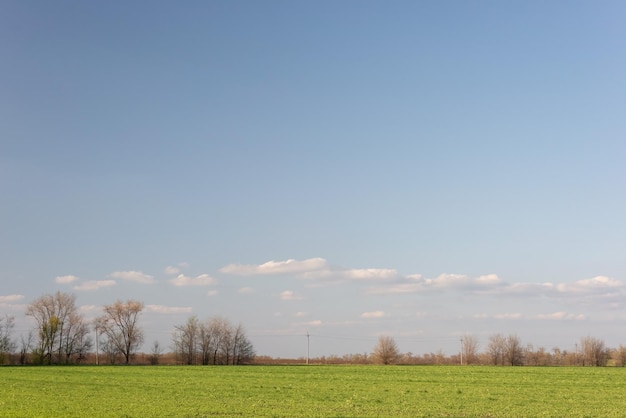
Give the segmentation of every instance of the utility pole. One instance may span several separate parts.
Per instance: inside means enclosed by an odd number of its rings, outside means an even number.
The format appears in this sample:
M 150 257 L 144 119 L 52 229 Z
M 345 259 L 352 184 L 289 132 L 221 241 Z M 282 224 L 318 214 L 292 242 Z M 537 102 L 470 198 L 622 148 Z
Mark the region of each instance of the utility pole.
M 310 339 L 310 335 L 307 329 L 306 333 L 307 341 L 307 348 L 306 363 L 308 366 L 309 362 L 309 357 Z
M 95 327 L 96 339 L 96 365 L 99 365 L 99 330 L 97 326 Z
M 464 352 L 463 345 L 464 342 L 462 337 L 460 340 L 461 347 L 460 356 L 460 364 L 463 365 L 463 350 Z

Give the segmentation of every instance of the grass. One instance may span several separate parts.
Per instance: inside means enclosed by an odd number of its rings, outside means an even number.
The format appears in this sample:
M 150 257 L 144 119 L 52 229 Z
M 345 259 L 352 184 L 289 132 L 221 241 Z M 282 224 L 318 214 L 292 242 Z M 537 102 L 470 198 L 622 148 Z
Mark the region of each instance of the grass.
M 201 367 L 155 366 L 135 367 L 89 366 L 61 367 L 0 367 L 0 416 L 39 417 L 85 416 L 96 417 L 203 417 L 207 416 L 304 417 L 389 417 L 394 416 L 417 417 L 613 417 L 623 416 L 626 409 L 626 368 L 570 368 L 423 366 L 241 366 Z

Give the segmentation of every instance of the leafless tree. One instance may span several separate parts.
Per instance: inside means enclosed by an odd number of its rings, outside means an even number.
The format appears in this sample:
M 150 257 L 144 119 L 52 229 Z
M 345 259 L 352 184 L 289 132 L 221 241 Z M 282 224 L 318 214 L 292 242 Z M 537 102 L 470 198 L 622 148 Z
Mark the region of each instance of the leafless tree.
M 32 330 L 28 332 L 26 338 L 23 334 L 20 338 L 20 347 L 19 360 L 19 364 L 24 365 L 30 362 L 29 352 L 31 352 L 32 344 L 34 338 L 33 336 L 33 332 Z
M 158 341 L 154 341 L 151 352 L 149 357 L 151 365 L 157 365 L 159 364 L 159 360 L 162 354 L 162 350 L 160 345 Z
M 593 337 L 588 336 L 580 339 L 581 354 L 582 366 L 606 366 L 609 356 L 608 350 L 606 349 L 604 341 Z
M 504 355 L 508 365 L 515 366 L 519 366 L 524 364 L 524 349 L 520 339 L 517 335 L 511 334 L 506 338 Z
M 8 361 L 10 354 L 16 350 L 16 345 L 12 338 L 12 334 L 14 327 L 14 317 L 6 315 L 4 317 L 0 317 L 0 365 L 6 364 L 4 363 Z
M 506 339 L 503 335 L 498 333 L 499 334 L 494 334 L 489 337 L 489 342 L 487 346 L 487 350 L 493 364 L 496 365 L 500 364 L 504 365 L 504 355 L 506 347 Z
M 125 364 L 129 364 L 131 358 L 143 342 L 144 338 L 143 332 L 138 323 L 138 318 L 144 307 L 143 303 L 135 300 L 130 300 L 123 302 L 119 300 L 111 305 L 107 305 L 103 307 L 104 314 L 98 320 L 101 330 L 106 336 L 106 342 L 111 348 L 115 348 L 124 358 Z
M 232 351 L 232 364 L 235 365 L 239 364 L 243 364 L 250 361 L 255 356 L 254 350 L 252 344 L 248 339 L 241 323 L 234 330 L 233 334 Z
M 86 352 L 91 347 L 91 340 L 88 336 L 88 328 L 75 303 L 76 296 L 72 294 L 57 292 L 58 293 L 45 295 L 35 300 L 27 307 L 26 314 L 34 318 L 37 324 L 37 332 L 39 339 L 36 351 L 39 358 L 39 362 L 51 364 L 53 361 L 69 363 L 71 361 L 80 359 L 82 353 Z
M 383 335 L 379 337 L 378 341 L 373 350 L 372 355 L 372 359 L 375 363 L 388 365 L 389 364 L 394 364 L 398 358 L 400 354 L 396 343 L 392 337 Z
M 195 316 L 191 316 L 185 324 L 177 325 L 176 324 L 173 336 L 173 341 L 176 353 L 180 358 L 182 363 L 190 365 L 195 364 L 196 356 L 199 346 L 200 331 L 201 327 L 198 318 Z
M 185 324 L 175 326 L 172 337 L 174 348 L 180 362 L 187 364 L 243 364 L 251 361 L 255 355 L 253 346 L 247 337 L 241 323 L 235 328 L 228 319 L 218 316 L 210 318 L 202 323 L 196 317 L 192 315 Z
M 626 346 L 620 344 L 620 346 L 614 350 L 613 351 L 612 356 L 615 362 L 616 366 L 622 367 L 626 366 Z
M 467 334 L 462 337 L 462 354 L 463 360 L 465 364 L 472 364 L 476 361 L 478 352 L 479 344 L 478 339 L 473 335 Z
M 198 341 L 199 345 L 199 349 L 201 361 L 201 365 L 206 365 L 210 364 L 211 359 L 211 355 L 213 351 L 214 337 L 210 326 L 210 322 L 206 321 L 200 325 Z

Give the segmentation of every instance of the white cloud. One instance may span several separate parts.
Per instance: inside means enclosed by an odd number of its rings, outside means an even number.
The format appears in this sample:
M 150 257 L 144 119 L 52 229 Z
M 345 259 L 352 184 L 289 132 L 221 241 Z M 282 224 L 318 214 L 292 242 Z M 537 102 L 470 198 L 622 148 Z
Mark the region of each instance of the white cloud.
M 523 318 L 523 315 L 520 313 L 499 313 L 501 314 L 496 314 L 492 316 L 495 319 L 514 320 L 518 320 Z
M 377 310 L 379 311 L 365 312 L 360 315 L 361 318 L 368 318 L 366 319 L 373 318 L 381 318 L 386 316 L 387 314 L 383 311 Z
M 308 313 L 306 312 L 299 312 L 295 313 L 295 316 L 298 317 L 303 317 L 308 315 Z
M 289 290 L 284 290 L 286 291 L 281 292 L 280 297 L 281 299 L 287 301 L 296 300 L 300 300 L 304 299 L 300 296 L 296 295 L 293 291 Z
M 292 259 L 281 261 L 271 261 L 258 265 L 252 265 L 230 264 L 221 268 L 220 272 L 229 274 L 246 276 L 263 275 L 295 274 L 319 270 L 325 268 L 327 264 L 325 259 L 321 258 L 313 258 L 300 261 Z
M 72 275 L 65 275 L 63 276 L 58 276 L 55 278 L 55 282 L 59 284 L 68 284 L 78 280 L 80 279 L 76 276 Z
M 238 293 L 243 294 L 245 294 L 254 293 L 254 289 L 251 287 L 243 287 L 239 289 L 238 288 Z
M 97 281 L 87 281 L 79 284 L 73 287 L 75 290 L 82 291 L 94 291 L 102 288 L 109 287 L 116 285 L 116 282 L 113 280 L 101 280 Z
M 180 273 L 180 269 L 178 267 L 172 266 L 167 266 L 164 270 L 165 274 L 171 275 L 175 275 Z
M 146 311 L 149 312 L 164 314 L 188 314 L 192 313 L 192 307 L 173 307 L 161 305 L 146 305 Z
M 306 272 L 298 275 L 299 278 L 317 281 L 316 286 L 326 283 L 338 284 L 347 281 L 352 281 L 356 282 L 363 281 L 373 281 L 388 282 L 399 277 L 397 270 L 393 269 L 379 268 L 345 269 L 341 268 L 327 268 L 319 270 Z
M 304 325 L 313 326 L 320 326 L 324 323 L 320 320 L 312 320 L 314 321 L 305 322 Z
M 395 278 L 399 275 L 395 269 L 383 269 L 369 268 L 367 269 L 349 269 L 342 272 L 342 276 L 348 279 L 353 280 L 386 280 Z
M 207 292 L 207 296 L 216 296 L 218 293 L 218 291 L 216 290 L 211 290 Z
M 155 283 L 154 277 L 146 274 L 140 271 L 120 271 L 112 273 L 109 277 L 131 281 L 146 284 L 151 284 Z
M 534 316 L 533 319 L 546 320 L 582 320 L 586 319 L 586 316 L 582 314 L 575 314 L 559 311 L 561 312 L 556 312 L 548 314 L 539 314 Z
M 213 278 L 207 274 L 203 274 L 194 278 L 190 277 L 181 274 L 174 279 L 169 280 L 170 283 L 176 286 L 208 286 L 216 284 L 218 282 Z
M 24 296 L 22 295 L 17 294 L 13 294 L 11 295 L 7 295 L 1 296 L 0 294 L 0 303 L 9 303 L 18 301 L 24 299 Z

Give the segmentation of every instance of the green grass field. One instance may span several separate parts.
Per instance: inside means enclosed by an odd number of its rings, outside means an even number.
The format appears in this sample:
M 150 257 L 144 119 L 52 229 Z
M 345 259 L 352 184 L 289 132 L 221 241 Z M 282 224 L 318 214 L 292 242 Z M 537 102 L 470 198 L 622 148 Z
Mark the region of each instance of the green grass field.
M 6 367 L 0 368 L 0 416 L 39 417 L 83 416 L 182 417 L 221 416 L 334 417 L 448 416 L 453 417 L 617 417 L 626 415 L 626 368 L 569 368 L 425 366 L 312 366 L 234 366 L 210 367 L 146 366 Z

